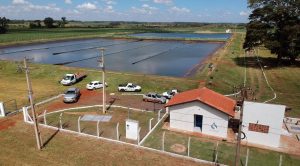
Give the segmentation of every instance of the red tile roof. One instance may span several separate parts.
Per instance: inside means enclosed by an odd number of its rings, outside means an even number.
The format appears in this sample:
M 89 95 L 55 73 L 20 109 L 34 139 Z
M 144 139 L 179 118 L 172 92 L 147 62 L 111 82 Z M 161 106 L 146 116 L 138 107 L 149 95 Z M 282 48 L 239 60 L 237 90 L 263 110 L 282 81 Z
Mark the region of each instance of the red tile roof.
M 204 88 L 196 89 L 183 92 L 175 95 L 166 105 L 166 107 L 168 107 L 176 105 L 195 101 L 199 101 L 204 103 L 224 113 L 233 117 L 234 117 L 234 109 L 236 105 L 236 101 L 216 92 L 213 91 L 205 87 Z

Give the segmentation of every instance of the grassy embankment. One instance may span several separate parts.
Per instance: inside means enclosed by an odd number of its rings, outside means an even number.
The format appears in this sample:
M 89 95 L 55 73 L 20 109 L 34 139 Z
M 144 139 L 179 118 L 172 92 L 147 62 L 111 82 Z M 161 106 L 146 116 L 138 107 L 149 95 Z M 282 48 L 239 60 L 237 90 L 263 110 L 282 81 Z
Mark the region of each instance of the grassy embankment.
M 241 48 L 244 40 L 244 34 L 235 34 L 224 49 L 218 50 L 215 55 L 210 58 L 206 62 L 203 69 L 194 76 L 199 79 L 204 80 L 207 86 L 223 94 L 231 94 L 234 86 L 244 85 L 245 68 L 246 66 L 246 86 L 251 87 L 253 90 L 258 101 L 262 102 L 273 98 L 274 94 L 268 86 L 265 80 L 262 72 L 256 59 L 256 56 L 248 56 L 244 59 L 244 50 Z M 300 117 L 300 104 L 299 100 L 300 94 L 300 70 L 299 65 L 289 66 L 275 66 L 276 56 L 271 54 L 270 52 L 264 49 L 260 48 L 259 53 L 259 58 L 262 62 L 262 66 L 267 66 L 264 70 L 271 86 L 277 94 L 277 98 L 269 103 L 282 104 L 292 108 L 292 112 L 287 112 L 286 116 Z M 211 73 L 208 67 L 211 62 L 217 67 Z M 213 85 L 207 85 L 210 80 Z

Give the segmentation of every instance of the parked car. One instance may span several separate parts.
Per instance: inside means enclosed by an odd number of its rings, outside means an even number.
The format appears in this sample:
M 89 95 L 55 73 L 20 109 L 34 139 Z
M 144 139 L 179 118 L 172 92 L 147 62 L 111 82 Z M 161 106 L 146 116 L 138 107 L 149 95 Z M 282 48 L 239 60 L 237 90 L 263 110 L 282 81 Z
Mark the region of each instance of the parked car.
M 80 81 L 87 76 L 86 74 L 82 73 L 76 73 L 74 74 L 65 74 L 65 76 L 63 78 L 60 82 L 62 85 L 72 85 Z
M 102 82 L 98 81 L 93 81 L 89 83 L 86 85 L 86 88 L 89 90 L 93 90 L 103 88 L 103 86 Z M 105 84 L 106 88 L 108 86 L 106 82 Z
M 150 93 L 143 95 L 143 101 L 150 102 L 159 103 L 163 104 L 166 103 L 166 98 L 156 93 L 150 92 Z
M 164 92 L 162 95 L 163 96 L 168 99 L 171 99 L 174 95 L 178 93 L 178 90 L 176 89 L 172 89 L 172 90 Z
M 66 103 L 70 103 L 77 102 L 79 99 L 81 94 L 79 89 L 77 88 L 70 88 L 65 92 L 63 101 Z
M 140 92 L 142 90 L 141 87 L 141 86 L 133 84 L 134 83 L 128 83 L 126 84 L 120 84 L 118 87 L 118 91 L 123 92 Z

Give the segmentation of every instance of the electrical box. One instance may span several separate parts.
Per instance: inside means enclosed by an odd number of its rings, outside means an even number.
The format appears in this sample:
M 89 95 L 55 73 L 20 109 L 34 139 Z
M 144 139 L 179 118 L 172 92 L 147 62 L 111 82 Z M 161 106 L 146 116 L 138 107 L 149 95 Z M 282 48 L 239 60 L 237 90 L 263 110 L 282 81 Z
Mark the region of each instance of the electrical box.
M 139 131 L 138 132 L 139 128 L 139 122 L 135 120 L 127 119 L 126 122 L 126 127 L 125 125 L 126 131 L 126 138 L 129 139 L 136 140 L 138 139 Z

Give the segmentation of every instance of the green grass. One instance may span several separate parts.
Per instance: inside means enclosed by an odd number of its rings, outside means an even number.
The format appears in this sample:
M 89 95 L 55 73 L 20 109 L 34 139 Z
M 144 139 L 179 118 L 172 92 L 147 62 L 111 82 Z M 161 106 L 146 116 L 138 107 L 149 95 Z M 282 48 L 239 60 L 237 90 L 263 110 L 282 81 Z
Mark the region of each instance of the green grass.
M 170 147 L 175 144 L 181 144 L 187 147 L 188 138 L 191 137 L 190 152 L 190 156 L 192 157 L 209 161 L 214 161 L 216 154 L 216 148 L 218 143 L 218 162 L 222 164 L 234 165 L 235 159 L 235 154 L 236 146 L 235 144 L 201 137 L 197 137 L 188 135 L 181 133 L 172 132 L 161 128 L 161 125 L 148 137 L 143 145 L 149 147 L 157 149 L 161 149 L 162 145 L 162 136 L 165 131 L 165 150 L 169 152 L 176 153 Z M 283 165 L 296 166 L 300 164 L 300 157 L 288 155 L 289 154 L 282 154 L 278 152 L 273 151 L 254 148 L 252 147 L 242 146 L 240 156 L 241 161 L 245 164 L 246 160 L 247 148 L 249 148 L 249 156 L 248 165 L 251 166 L 277 165 L 279 164 L 279 156 L 282 155 L 283 159 L 282 161 Z M 179 154 L 183 155 L 187 155 L 187 151 Z
M 37 64 L 30 64 L 30 76 L 32 80 L 32 84 L 34 93 L 34 97 L 36 102 L 41 101 L 50 97 L 63 93 L 68 87 L 60 85 L 58 81 L 61 80 L 64 74 L 68 73 L 85 72 L 88 76 L 82 81 L 72 86 L 74 86 L 83 89 L 85 88 L 86 84 L 93 80 L 102 80 L 102 76 L 101 72 L 97 70 L 93 70 L 76 68 L 72 68 L 60 66 Z M 117 86 L 122 83 L 131 82 L 138 84 L 142 86 L 142 92 L 140 93 L 156 92 L 160 93 L 164 91 L 169 90 L 172 88 L 177 88 L 182 91 L 195 88 L 198 86 L 198 81 L 192 79 L 180 78 L 146 75 L 127 73 L 107 72 L 106 78 L 107 76 L 108 89 L 107 87 L 108 93 L 117 93 Z M 0 93 L 0 101 L 7 101 L 12 99 L 16 99 L 19 108 L 23 105 L 28 104 L 27 91 L 27 86 L 24 72 L 20 73 L 17 72 L 17 63 L 9 61 L 0 61 L 0 78 L 1 76 L 0 91 L 4 93 Z

